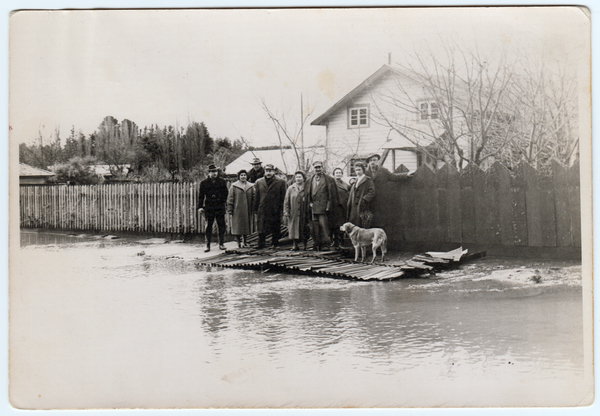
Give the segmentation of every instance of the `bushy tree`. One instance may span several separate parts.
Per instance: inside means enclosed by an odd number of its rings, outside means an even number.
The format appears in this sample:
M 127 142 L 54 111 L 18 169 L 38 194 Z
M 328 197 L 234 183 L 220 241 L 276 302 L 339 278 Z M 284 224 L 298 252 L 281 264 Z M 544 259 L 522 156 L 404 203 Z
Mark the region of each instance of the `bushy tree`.
M 205 166 L 212 162 L 223 166 L 236 158 L 244 152 L 245 148 L 242 141 L 237 140 L 232 143 L 228 138 L 220 138 L 215 141 L 210 135 L 204 122 L 190 122 L 187 127 L 149 125 L 140 130 L 132 120 L 124 119 L 119 123 L 115 117 L 106 116 L 96 130 L 87 137 L 73 126 L 63 147 L 60 140 L 60 133 L 57 128 L 53 138 L 44 138 L 40 132 L 37 143 L 31 145 L 23 144 L 19 146 L 20 161 L 43 169 L 58 163 L 69 165 L 71 161 L 94 160 L 99 164 L 107 164 L 115 177 L 124 177 L 127 172 L 123 165 L 130 165 L 135 177 L 143 181 L 164 180 L 189 180 L 197 177 L 202 170 L 199 166 Z
M 54 171 L 56 175 L 54 180 L 58 183 L 79 184 L 97 184 L 102 182 L 104 179 L 95 173 L 92 167 L 96 162 L 93 157 L 81 157 L 77 156 L 72 158 L 66 163 L 56 165 Z

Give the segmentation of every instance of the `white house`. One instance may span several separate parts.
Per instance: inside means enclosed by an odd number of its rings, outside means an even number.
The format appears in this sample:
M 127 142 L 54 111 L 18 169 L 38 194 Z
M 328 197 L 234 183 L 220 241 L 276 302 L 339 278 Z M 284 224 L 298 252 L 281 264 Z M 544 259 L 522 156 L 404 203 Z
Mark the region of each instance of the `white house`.
M 412 171 L 424 163 L 433 166 L 439 164 L 421 149 L 430 145 L 433 139 L 443 133 L 443 129 L 431 121 L 438 118 L 437 102 L 429 97 L 417 78 L 388 65 L 383 66 L 313 121 L 310 125 L 326 127 L 326 160 L 329 167 L 340 166 L 346 168 L 346 174 L 351 174 L 354 162 L 365 158 L 368 154 L 377 153 L 382 154 L 382 165 L 393 171 L 402 164 Z

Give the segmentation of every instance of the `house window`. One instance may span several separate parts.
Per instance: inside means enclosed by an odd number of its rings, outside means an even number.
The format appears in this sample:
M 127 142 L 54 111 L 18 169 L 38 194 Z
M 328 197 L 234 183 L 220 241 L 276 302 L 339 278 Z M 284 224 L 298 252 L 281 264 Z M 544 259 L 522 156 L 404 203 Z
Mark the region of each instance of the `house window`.
M 423 101 L 419 103 L 419 112 L 420 120 L 437 119 L 439 118 L 439 107 L 437 101 Z
M 369 106 L 358 106 L 356 107 L 352 107 L 348 108 L 348 127 L 352 128 L 369 127 Z
M 350 167 L 349 176 L 353 177 L 357 176 L 355 171 L 354 168 L 355 163 L 360 162 L 365 166 L 365 171 L 368 167 L 367 166 L 366 159 L 364 158 L 352 158 L 350 161 Z

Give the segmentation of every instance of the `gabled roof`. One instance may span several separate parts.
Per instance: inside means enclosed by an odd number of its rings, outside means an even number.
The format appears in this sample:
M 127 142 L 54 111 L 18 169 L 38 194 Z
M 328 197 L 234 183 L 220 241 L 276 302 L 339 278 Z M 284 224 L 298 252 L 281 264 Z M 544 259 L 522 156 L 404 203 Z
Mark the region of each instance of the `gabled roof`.
M 247 170 L 251 169 L 251 163 L 256 156 L 261 160 L 263 167 L 267 164 L 272 164 L 281 171 L 287 174 L 293 174 L 298 168 L 298 161 L 294 149 L 274 149 L 270 150 L 261 150 L 247 151 L 225 167 L 225 174 L 235 174 L 243 169 Z M 323 147 L 306 147 L 304 151 L 306 159 L 311 163 L 316 160 L 324 160 L 325 151 Z
M 34 167 L 20 162 L 19 166 L 20 170 L 20 175 L 18 176 L 33 176 L 37 177 L 41 176 L 50 177 L 48 176 L 52 176 L 56 175 L 52 172 Z
M 370 87 L 378 80 L 389 73 L 392 72 L 396 74 L 401 75 L 410 79 L 415 79 L 406 73 L 390 66 L 390 65 L 385 64 L 373 74 L 346 95 L 321 115 L 311 122 L 311 125 L 325 125 L 327 120 L 330 116 L 341 108 L 345 106 L 357 96 Z

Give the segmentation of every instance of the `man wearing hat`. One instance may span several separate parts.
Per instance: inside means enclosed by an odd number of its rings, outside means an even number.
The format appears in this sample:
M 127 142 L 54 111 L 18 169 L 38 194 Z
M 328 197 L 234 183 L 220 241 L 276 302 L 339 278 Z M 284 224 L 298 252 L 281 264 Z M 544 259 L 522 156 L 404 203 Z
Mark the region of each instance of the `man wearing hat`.
M 375 199 L 372 201 L 373 213 L 373 226 L 383 226 L 380 213 L 383 207 L 377 201 L 377 195 L 382 195 L 382 190 L 385 190 L 385 185 L 388 181 L 395 182 L 399 182 L 412 177 L 413 173 L 392 173 L 386 168 L 380 165 L 381 156 L 377 153 L 373 153 L 368 156 L 366 160 L 368 167 L 365 173 L 368 176 L 372 179 L 375 187 L 376 193 Z
M 336 186 L 333 179 L 324 172 L 322 162 L 317 161 L 312 164 L 315 171 L 313 176 L 308 181 L 306 189 L 307 201 L 310 209 L 312 222 L 311 228 L 311 232 L 315 250 L 319 251 L 325 246 L 329 247 L 331 242 L 329 226 L 329 216 L 332 210 L 338 204 Z
M 286 190 L 286 182 L 282 179 L 275 177 L 275 167 L 271 164 L 265 165 L 265 175 L 256 181 L 255 188 L 255 195 L 254 208 L 257 215 L 258 248 L 265 248 L 266 234 L 272 234 L 272 247 L 277 247 L 279 240 L 281 228 L 281 220 Z
M 248 181 L 254 183 L 265 175 L 265 170 L 262 166 L 261 164 L 261 160 L 257 157 L 255 157 L 251 163 L 252 167 L 248 173 Z
M 206 221 L 205 238 L 206 245 L 205 252 L 210 251 L 212 232 L 215 219 L 217 223 L 219 236 L 219 248 L 225 251 L 224 241 L 225 227 L 225 205 L 228 194 L 228 189 L 225 180 L 218 177 L 218 168 L 212 163 L 208 168 L 208 178 L 202 181 L 200 185 L 198 205 L 198 211 L 205 216 Z

